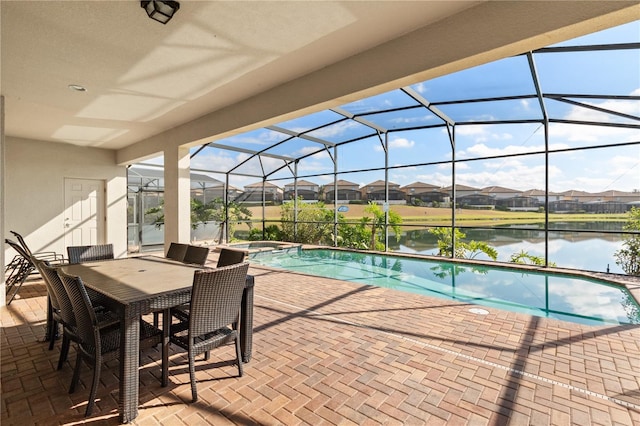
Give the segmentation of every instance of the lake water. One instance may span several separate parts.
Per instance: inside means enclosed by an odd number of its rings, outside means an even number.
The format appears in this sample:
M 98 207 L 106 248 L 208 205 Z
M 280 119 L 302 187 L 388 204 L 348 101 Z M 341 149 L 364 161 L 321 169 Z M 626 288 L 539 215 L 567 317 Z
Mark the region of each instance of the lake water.
M 620 231 L 625 222 L 566 222 L 564 223 L 551 223 L 549 235 L 549 261 L 560 267 L 601 272 L 625 273 L 615 262 L 614 253 L 623 247 L 621 234 L 613 233 L 593 232 L 599 230 Z M 485 241 L 497 250 L 499 261 L 508 261 L 512 254 L 524 251 L 532 255 L 544 257 L 545 251 L 543 224 L 521 224 L 487 229 L 462 229 L 466 236 L 465 240 Z M 406 253 L 437 255 L 437 239 L 424 228 L 415 228 L 404 233 L 398 243 L 393 236 L 389 238 L 390 250 Z M 482 253 L 475 259 L 488 260 Z M 565 232 L 557 229 L 570 230 Z

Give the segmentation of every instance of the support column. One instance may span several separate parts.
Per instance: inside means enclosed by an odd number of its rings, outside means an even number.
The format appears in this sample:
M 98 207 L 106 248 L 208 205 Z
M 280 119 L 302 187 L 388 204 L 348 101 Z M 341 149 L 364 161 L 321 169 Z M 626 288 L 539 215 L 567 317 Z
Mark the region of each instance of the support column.
M 4 187 L 5 178 L 4 155 L 5 150 L 4 139 L 4 96 L 0 96 L 0 240 L 4 242 L 5 234 L 4 225 L 5 211 Z M 5 276 L 4 273 L 0 277 L 0 306 L 6 306 L 6 289 Z M 0 255 L 0 270 L 5 271 L 5 253 L 4 249 Z
M 171 242 L 189 243 L 191 234 L 190 211 L 190 162 L 189 149 L 181 147 L 172 147 L 164 150 L 164 212 L 165 218 L 164 241 L 165 254 L 168 249 Z

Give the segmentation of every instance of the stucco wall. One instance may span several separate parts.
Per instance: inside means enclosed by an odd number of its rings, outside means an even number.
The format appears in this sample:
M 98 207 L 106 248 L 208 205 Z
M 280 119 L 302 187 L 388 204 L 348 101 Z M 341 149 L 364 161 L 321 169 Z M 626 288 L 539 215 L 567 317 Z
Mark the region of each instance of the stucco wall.
M 106 190 L 105 205 L 106 213 L 105 242 L 114 244 L 114 253 L 116 257 L 125 257 L 127 252 L 126 179 L 126 167 L 117 165 L 115 151 L 95 148 L 77 147 L 72 145 L 15 138 L 6 136 L 5 141 L 5 204 L 4 227 L 7 238 L 14 238 L 8 231 L 12 230 L 22 234 L 33 251 L 54 251 L 66 255 L 66 250 L 63 231 L 64 195 L 64 178 L 95 179 L 104 181 Z M 5 247 L 5 259 L 10 260 L 14 255 L 13 251 Z

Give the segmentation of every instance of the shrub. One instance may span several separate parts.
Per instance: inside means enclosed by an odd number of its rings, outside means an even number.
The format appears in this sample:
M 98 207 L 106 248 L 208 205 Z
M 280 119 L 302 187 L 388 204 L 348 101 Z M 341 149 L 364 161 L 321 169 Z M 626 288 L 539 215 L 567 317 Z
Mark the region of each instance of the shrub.
M 615 252 L 616 263 L 622 268 L 625 273 L 629 275 L 640 276 L 640 234 L 632 234 L 623 236 L 623 248 Z M 628 231 L 636 232 L 640 231 L 640 208 L 633 207 L 627 214 L 627 223 L 623 226 L 623 230 Z

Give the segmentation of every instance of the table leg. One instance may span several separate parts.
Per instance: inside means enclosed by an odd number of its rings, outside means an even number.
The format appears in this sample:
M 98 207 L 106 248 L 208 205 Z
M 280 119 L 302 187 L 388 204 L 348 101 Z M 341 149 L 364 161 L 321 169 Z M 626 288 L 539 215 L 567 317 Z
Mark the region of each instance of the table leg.
M 168 309 L 163 310 L 163 317 L 162 322 L 163 332 L 162 355 L 162 371 L 161 386 L 166 387 L 168 384 L 168 377 L 169 355 L 169 350 L 170 340 L 169 336 L 170 332 L 171 317 L 169 308 Z
M 250 361 L 252 354 L 253 317 L 254 282 L 254 276 L 248 275 L 242 299 L 241 309 L 240 330 L 241 353 L 243 362 L 247 363 Z
M 47 305 L 46 326 L 46 334 L 44 340 L 44 341 L 48 341 L 50 337 L 51 335 L 52 337 L 53 319 L 53 310 L 50 299 L 51 300 L 49 295 L 47 295 Z
M 124 311 L 124 318 L 121 325 L 120 360 L 119 364 L 120 368 L 120 380 L 119 411 L 121 423 L 128 423 L 135 419 L 138 413 L 139 385 L 139 350 L 140 328 L 140 316 L 133 316 L 128 307 Z

